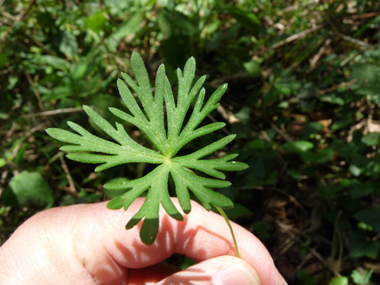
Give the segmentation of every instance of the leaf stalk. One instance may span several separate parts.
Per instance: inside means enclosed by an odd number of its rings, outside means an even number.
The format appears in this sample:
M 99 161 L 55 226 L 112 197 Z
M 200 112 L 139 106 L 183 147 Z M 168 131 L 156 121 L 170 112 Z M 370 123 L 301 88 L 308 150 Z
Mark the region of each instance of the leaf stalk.
M 217 206 L 213 205 L 223 217 L 228 225 L 229 228 L 231 233 L 235 248 L 237 258 L 241 258 L 238 247 L 236 239 L 230 222 L 227 216 L 223 210 L 223 209 Z

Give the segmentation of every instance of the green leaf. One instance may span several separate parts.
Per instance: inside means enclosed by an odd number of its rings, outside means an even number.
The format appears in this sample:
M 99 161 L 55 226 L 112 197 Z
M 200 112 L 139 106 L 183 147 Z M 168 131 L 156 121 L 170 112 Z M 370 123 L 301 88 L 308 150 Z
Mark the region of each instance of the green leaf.
M 79 80 L 84 77 L 85 74 L 87 70 L 87 63 L 84 61 L 80 61 L 74 68 L 72 73 L 71 75 L 74 81 Z
M 110 137 L 112 141 L 95 136 L 82 127 L 72 122 L 68 122 L 69 127 L 77 133 L 61 129 L 53 128 L 46 130 L 49 135 L 65 143 L 61 150 L 71 152 L 66 156 L 75 161 L 98 164 L 95 171 L 99 171 L 127 163 L 148 163 L 157 165 L 152 171 L 141 177 L 133 180 L 123 179 L 114 180 L 104 185 L 108 196 L 113 198 L 106 206 L 111 209 L 119 209 L 123 207 L 126 211 L 136 198 L 147 191 L 147 198 L 140 209 L 127 224 L 127 229 L 131 228 L 144 219 L 140 234 L 143 242 L 150 245 L 154 242 L 159 228 L 158 216 L 160 204 L 171 217 L 180 221 L 184 219 L 171 201 L 168 188 L 169 177 L 171 176 L 175 185 L 175 191 L 182 209 L 186 214 L 191 211 L 189 190 L 195 195 L 208 211 L 212 205 L 223 208 L 233 208 L 233 203 L 229 198 L 211 189 L 214 188 L 224 188 L 230 185 L 222 171 L 235 171 L 247 168 L 246 164 L 234 160 L 238 154 L 233 154 L 211 159 L 203 158 L 226 146 L 236 135 L 229 135 L 185 156 L 175 156 L 185 145 L 196 138 L 209 134 L 224 127 L 225 123 L 212 123 L 199 126 L 209 113 L 215 109 L 227 88 L 226 84 L 219 87 L 205 102 L 205 90 L 202 86 L 205 80 L 204 76 L 194 82 L 195 72 L 195 59 L 190 57 L 183 70 L 177 69 L 178 83 L 178 92 L 176 101 L 163 65 L 158 68 L 153 95 L 148 74 L 142 59 L 136 52 L 131 55 L 131 66 L 135 79 L 124 73 L 117 83 L 121 97 L 128 110 L 123 111 L 116 108 L 108 109 L 120 120 L 113 125 L 88 106 L 82 106 L 95 125 Z M 124 122 L 137 126 L 146 135 L 155 148 L 149 149 L 137 143 L 129 136 L 120 122 Z M 213 178 L 202 177 L 192 170 L 203 172 Z M 184 121 L 188 112 L 189 119 Z M 194 102 L 194 109 L 189 110 Z
M 46 209 L 52 207 L 54 201 L 51 190 L 45 179 L 43 177 L 39 172 L 33 172 L 23 171 L 18 175 L 12 178 L 9 184 L 9 186 L 4 192 L 1 198 L 1 203 L 5 205 L 13 206 L 26 207 L 35 207 L 41 209 Z
M 70 67 L 70 63 L 61 58 L 49 55 L 44 55 L 39 58 L 38 62 L 42 64 L 45 64 L 52 67 L 63 71 L 67 71 Z
M 90 17 L 86 17 L 84 20 L 86 26 L 90 29 L 96 33 L 98 33 L 100 32 L 107 21 L 102 11 L 98 11 L 95 13 Z
M 308 285 L 314 285 L 318 284 L 318 280 L 307 272 L 307 271 L 302 269 L 298 271 L 297 272 L 297 278 L 299 282 L 299 284 Z
M 104 188 L 103 192 L 107 197 L 112 199 L 120 196 L 129 190 L 122 189 L 118 190 L 109 190 Z M 109 181 L 108 184 L 121 184 L 126 183 L 130 181 L 128 178 L 122 177 L 118 177 L 120 178 L 114 178 Z M 120 208 L 122 207 L 121 205 Z
M 76 38 L 74 34 L 70 33 L 69 32 L 65 30 L 62 34 L 62 38 L 59 47 L 60 52 L 64 53 L 66 56 L 67 57 L 70 59 L 74 58 L 78 53 L 78 43 Z
M 249 124 L 251 117 L 251 108 L 247 106 L 245 106 L 235 114 L 236 117 L 241 120 L 242 123 L 246 125 L 247 124 Z
M 95 193 L 89 193 L 84 190 L 82 190 L 78 193 L 78 197 L 73 197 L 72 195 L 68 194 L 62 197 L 62 205 L 66 206 L 76 204 L 93 203 L 97 201 L 100 201 L 102 197 L 103 196 Z
M 260 77 L 262 73 L 261 72 L 260 64 L 256 61 L 254 60 L 253 60 L 243 63 L 243 65 L 246 70 L 251 76 L 256 77 Z
M 6 165 L 7 163 L 5 159 L 4 158 L 0 158 L 0 168 Z
M 233 5 L 228 6 L 228 11 L 231 15 L 233 17 L 247 29 L 251 32 L 257 32 L 260 21 L 256 15 L 252 13 L 245 11 L 244 11 L 237 7 Z
M 374 206 L 372 207 L 366 208 L 357 212 L 353 215 L 354 218 L 369 225 L 371 225 L 376 232 L 380 232 L 380 206 Z
M 296 141 L 292 142 L 288 142 L 283 145 L 283 147 L 286 151 L 298 154 L 301 154 L 306 152 L 314 147 L 314 146 L 311 142 L 305 141 Z
M 106 39 L 106 42 L 110 50 L 112 50 L 118 46 L 120 40 L 127 36 L 138 32 L 141 28 L 140 26 L 142 22 L 142 17 L 139 13 L 135 13 L 134 15 L 130 17 L 127 21 L 119 26 L 117 30 Z
M 365 63 L 363 64 L 357 64 L 353 66 L 353 68 L 352 77 L 357 79 L 364 80 L 371 82 L 375 82 L 379 81 L 378 68 L 374 65 L 369 63 Z
M 253 232 L 261 239 L 269 239 L 271 236 L 270 232 L 271 228 L 271 224 L 264 220 L 259 221 L 255 222 L 251 225 L 253 228 Z
M 234 219 L 248 215 L 252 214 L 252 211 L 246 207 L 241 204 L 237 203 L 235 203 L 233 207 L 234 208 L 224 210 L 229 219 Z
M 302 160 L 308 163 L 316 163 L 321 164 L 326 163 L 332 160 L 333 158 L 334 152 L 332 148 L 323 148 L 325 149 L 317 150 L 319 151 L 315 154 L 310 151 L 303 152 L 301 155 Z
M 369 133 L 363 137 L 361 141 L 366 144 L 366 145 L 371 146 L 379 145 L 380 143 L 380 133 Z
M 353 258 L 359 258 L 363 256 L 366 256 L 370 258 L 375 259 L 377 258 L 379 254 L 380 246 L 378 242 L 376 241 L 369 241 L 367 240 L 364 232 L 360 230 L 354 230 L 349 233 L 350 240 L 350 257 Z
M 9 60 L 8 56 L 4 53 L 0 52 L 0 68 L 2 68 Z
M 329 284 L 330 285 L 349 285 L 349 278 L 345 276 L 340 276 L 342 277 L 336 277 L 331 280 Z
M 371 277 L 374 270 L 372 269 L 369 271 L 364 270 L 362 274 L 357 270 L 354 270 L 351 275 L 352 278 L 355 283 L 355 284 L 362 285 L 367 285 L 369 282 Z

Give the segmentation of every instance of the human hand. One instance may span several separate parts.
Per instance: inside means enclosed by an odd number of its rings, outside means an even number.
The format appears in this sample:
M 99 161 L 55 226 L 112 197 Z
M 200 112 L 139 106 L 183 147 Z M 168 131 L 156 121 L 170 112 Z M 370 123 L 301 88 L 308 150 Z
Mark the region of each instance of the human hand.
M 246 284 L 277 285 L 286 284 L 275 267 L 271 257 L 261 242 L 248 231 L 236 224 L 232 223 L 242 259 L 234 257 L 234 249 L 229 230 L 223 218 L 215 213 L 207 211 L 197 203 L 192 202 L 192 212 L 188 215 L 184 215 L 184 221 L 180 222 L 170 218 L 163 209 L 160 209 L 160 226 L 156 241 L 150 247 L 142 243 L 139 236 L 140 223 L 128 231 L 124 226 L 142 205 L 144 198 L 138 198 L 125 213 L 123 210 L 114 211 L 108 210 L 105 203 L 76 205 L 49 209 L 36 214 L 19 227 L 11 237 L 0 248 L 0 285 L 52 284 L 56 285 L 77 284 L 126 284 L 130 285 L 139 284 L 226 284 L 242 285 Z M 200 263 L 181 271 L 175 272 L 173 268 L 162 262 L 175 252 L 185 255 Z M 175 205 L 180 209 L 177 199 L 173 198 Z

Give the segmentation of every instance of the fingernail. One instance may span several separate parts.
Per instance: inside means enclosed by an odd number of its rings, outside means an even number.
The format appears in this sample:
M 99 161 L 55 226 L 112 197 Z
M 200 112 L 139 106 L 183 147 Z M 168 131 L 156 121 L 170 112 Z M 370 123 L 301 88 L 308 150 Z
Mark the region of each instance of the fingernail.
M 217 285 L 235 285 L 237 284 L 242 285 L 260 285 L 259 281 L 258 276 L 255 272 L 251 272 L 246 269 L 242 266 L 235 264 L 232 265 L 224 268 L 223 268 L 217 273 L 214 284 Z

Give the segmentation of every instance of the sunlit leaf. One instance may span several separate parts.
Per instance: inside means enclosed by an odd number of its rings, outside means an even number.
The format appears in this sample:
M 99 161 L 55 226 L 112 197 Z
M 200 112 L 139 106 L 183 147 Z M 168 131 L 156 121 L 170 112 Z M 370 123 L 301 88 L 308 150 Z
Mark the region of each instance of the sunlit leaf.
M 102 29 L 107 20 L 102 11 L 98 11 L 91 16 L 92 17 L 86 17 L 84 20 L 86 26 L 90 29 L 97 33 L 99 33 Z
M 226 84 L 220 87 L 205 102 L 205 90 L 202 86 L 206 77 L 201 77 L 194 84 L 195 68 L 195 61 L 193 57 L 188 60 L 183 70 L 177 69 L 178 83 L 178 95 L 175 101 L 163 64 L 159 67 L 156 77 L 155 90 L 153 94 L 148 75 L 142 59 L 137 53 L 132 53 L 131 66 L 136 80 L 124 73 L 117 83 L 121 97 L 129 112 L 114 108 L 109 109 L 120 120 L 114 126 L 89 107 L 84 105 L 84 110 L 94 123 L 114 141 L 109 141 L 96 136 L 73 122 L 67 123 L 76 133 L 60 129 L 52 128 L 47 130 L 49 135 L 65 143 L 61 150 L 71 152 L 66 156 L 75 161 L 98 164 L 95 170 L 99 171 L 123 164 L 141 162 L 159 165 L 144 176 L 134 180 L 120 179 L 111 181 L 104 185 L 108 195 L 114 197 L 108 204 L 109 209 L 128 209 L 135 199 L 147 191 L 147 198 L 141 208 L 128 223 L 126 227 L 131 228 L 144 219 L 140 234 L 143 242 L 147 244 L 153 243 L 157 235 L 159 226 L 158 216 L 160 203 L 172 218 L 182 221 L 183 217 L 171 201 L 168 189 L 168 181 L 170 176 L 174 179 L 175 189 L 180 205 L 185 213 L 189 213 L 191 209 L 189 190 L 195 195 L 208 211 L 212 205 L 223 208 L 230 208 L 234 205 L 229 198 L 212 190 L 212 188 L 224 188 L 230 185 L 222 171 L 235 171 L 247 168 L 246 164 L 234 160 L 238 154 L 232 154 L 213 159 L 203 159 L 207 156 L 224 147 L 234 139 L 235 135 L 228 136 L 185 156 L 176 156 L 182 147 L 194 139 L 211 133 L 224 127 L 225 123 L 212 123 L 198 127 L 206 116 L 218 106 L 218 102 L 226 90 Z M 120 121 L 133 124 L 146 134 L 156 149 L 149 149 L 135 142 L 126 132 Z M 193 101 L 195 105 L 187 122 L 185 117 Z M 203 172 L 211 177 L 203 177 L 191 170 Z M 117 195 L 112 195 L 110 191 L 117 191 Z M 133 94 L 137 95 L 138 101 Z
M 283 147 L 286 151 L 295 153 L 300 154 L 304 153 L 309 150 L 313 148 L 314 145 L 310 142 L 306 141 L 295 141 L 293 142 L 288 142 L 283 145 Z

